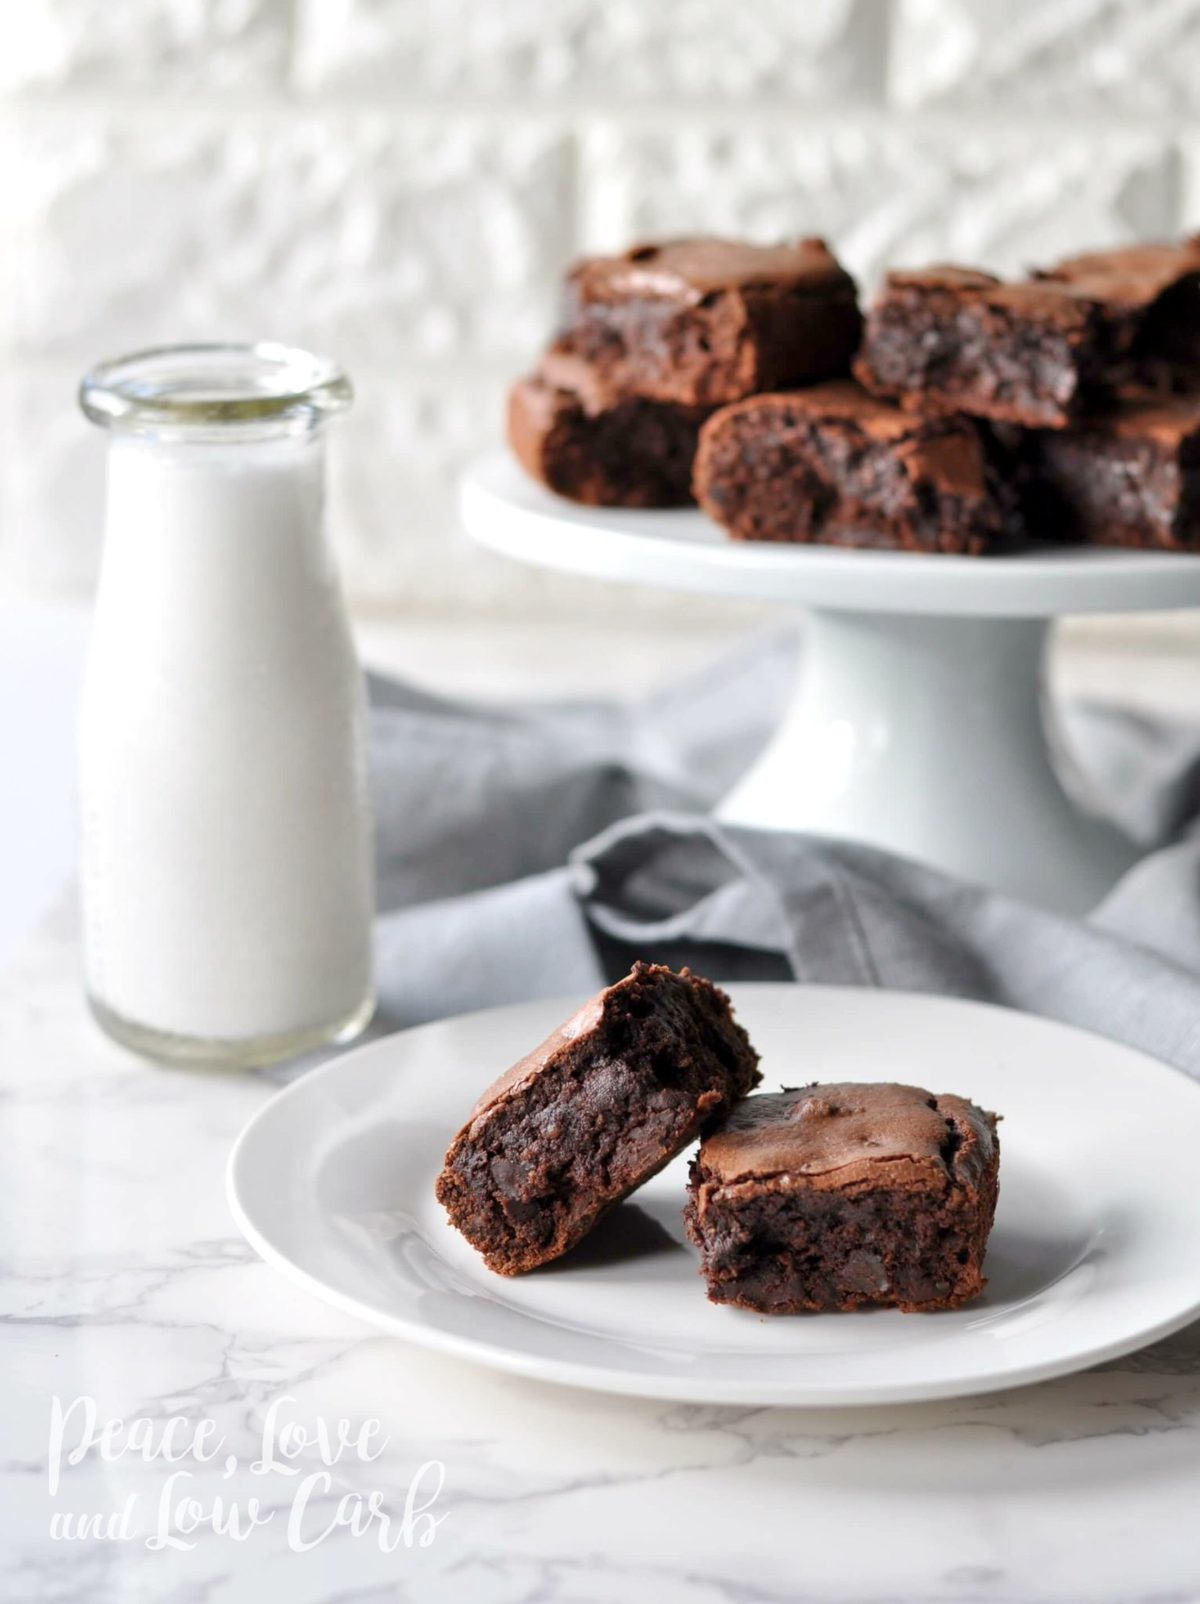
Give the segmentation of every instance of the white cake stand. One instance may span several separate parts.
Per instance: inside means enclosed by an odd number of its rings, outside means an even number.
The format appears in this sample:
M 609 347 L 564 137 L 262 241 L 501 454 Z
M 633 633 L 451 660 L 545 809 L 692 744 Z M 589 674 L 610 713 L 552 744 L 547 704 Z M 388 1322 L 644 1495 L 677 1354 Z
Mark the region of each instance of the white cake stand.
M 582 508 L 542 490 L 502 451 L 481 459 L 464 479 L 460 510 L 469 533 L 493 550 L 533 564 L 585 576 L 803 608 L 809 615 L 802 666 L 790 706 L 766 751 L 718 810 L 728 822 L 816 832 L 875 844 L 1068 913 L 1091 908 L 1137 855 L 1134 847 L 1115 827 L 1063 789 L 1064 756 L 1043 715 L 1042 664 L 1049 621 L 1058 614 L 1200 607 L 1200 557 L 1066 549 L 990 560 L 732 542 L 699 511 L 641 512 Z M 1074 797 L 1082 796 L 1077 778 L 1068 775 Z

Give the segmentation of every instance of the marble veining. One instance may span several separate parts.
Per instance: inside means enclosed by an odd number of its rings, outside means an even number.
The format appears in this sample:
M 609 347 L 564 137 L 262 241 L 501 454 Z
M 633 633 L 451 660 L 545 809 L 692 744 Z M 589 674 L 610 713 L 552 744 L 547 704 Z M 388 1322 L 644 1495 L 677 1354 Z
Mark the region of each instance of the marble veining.
M 288 1285 L 241 1241 L 226 1211 L 221 1176 L 232 1137 L 288 1072 L 232 1077 L 150 1069 L 103 1041 L 88 1023 L 79 995 L 73 909 L 63 906 L 0 981 L 0 1421 L 0 1597 L 26 1604 L 243 1604 L 369 1604 L 400 1599 L 432 1604 L 1012 1604 L 1197 1604 L 1200 1584 L 1200 1324 L 1144 1352 L 1063 1380 L 982 1398 L 904 1408 L 810 1411 L 684 1406 L 587 1394 L 498 1375 L 379 1336 Z M 152 1442 L 206 1431 L 221 1444 L 212 1460 L 145 1458 L 132 1448 L 60 1462 L 57 1493 L 50 1493 L 52 1401 L 93 1400 L 98 1420 L 143 1421 Z M 366 1448 L 281 1447 L 288 1422 L 353 1436 L 378 1421 Z M 125 1535 L 65 1535 L 65 1514 L 114 1518 L 131 1510 Z M 259 1521 L 240 1538 L 212 1529 L 213 1511 L 252 1507 Z M 373 1496 L 389 1524 L 372 1517 L 360 1533 L 344 1523 Z M 205 1517 L 192 1532 L 179 1504 L 190 1497 Z

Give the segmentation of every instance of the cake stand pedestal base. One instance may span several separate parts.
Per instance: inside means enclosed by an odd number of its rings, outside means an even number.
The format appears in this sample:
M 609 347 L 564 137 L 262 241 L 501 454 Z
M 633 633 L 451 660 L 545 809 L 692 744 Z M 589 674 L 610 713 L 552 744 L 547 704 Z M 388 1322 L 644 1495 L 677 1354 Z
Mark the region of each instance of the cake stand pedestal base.
M 1071 798 L 1058 776 L 1068 770 L 1043 697 L 1043 662 L 1049 626 L 1042 619 L 970 618 L 817 610 L 809 613 L 805 644 L 792 702 L 768 747 L 717 811 L 729 823 L 804 831 L 863 841 L 1071 914 L 1093 907 L 1136 856 L 1134 847 L 1115 827 Z

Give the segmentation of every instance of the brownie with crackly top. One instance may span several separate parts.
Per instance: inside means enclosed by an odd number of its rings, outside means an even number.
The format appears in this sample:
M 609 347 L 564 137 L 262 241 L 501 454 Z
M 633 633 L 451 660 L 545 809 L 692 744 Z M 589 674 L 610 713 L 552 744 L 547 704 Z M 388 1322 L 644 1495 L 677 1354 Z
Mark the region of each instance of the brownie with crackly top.
M 1018 280 L 1006 281 L 975 269 L 946 265 L 889 273 L 868 318 L 853 373 L 865 387 L 914 410 L 956 412 L 1028 427 L 1063 428 L 1131 383 L 1168 391 L 1194 387 L 1200 378 L 1200 237 L 1177 244 L 1142 245 L 1077 256 Z
M 971 419 L 915 416 L 847 381 L 833 381 L 804 390 L 753 397 L 717 412 L 703 427 L 693 474 L 694 492 L 703 509 L 738 540 L 810 543 L 936 553 L 976 555 L 1007 548 L 1020 538 L 1015 495 L 993 468 L 982 432 Z
M 1058 287 L 1101 308 L 1105 370 L 1101 384 L 1106 399 L 1133 384 L 1162 394 L 1191 391 L 1200 386 L 1200 234 L 1169 243 L 1144 243 L 1075 255 L 1030 276 L 1036 281 Z
M 640 245 L 619 255 L 589 258 L 577 264 L 568 275 L 561 326 L 550 350 L 586 362 L 610 402 L 635 398 L 693 406 L 718 406 L 764 390 L 801 385 L 847 373 L 862 330 L 855 283 L 820 238 L 767 246 L 707 236 Z
M 910 1312 L 958 1308 L 984 1290 L 983 1262 L 997 1200 L 999 1155 L 995 1117 L 959 1096 L 933 1094 L 910 1085 L 841 1083 L 753 1096 L 737 1106 L 724 1126 L 705 1140 L 692 1167 L 685 1226 L 701 1257 L 710 1300 L 766 1314 L 853 1310 L 865 1305 L 886 1305 Z
M 487 1090 L 450 1146 L 435 1190 L 450 1219 L 496 1273 L 515 1276 L 559 1257 L 580 1241 L 604 1213 L 646 1181 L 713 1122 L 718 1120 L 759 1081 L 757 1057 L 724 992 L 685 969 L 677 973 L 663 966 L 638 963 L 627 977 L 604 990 Z

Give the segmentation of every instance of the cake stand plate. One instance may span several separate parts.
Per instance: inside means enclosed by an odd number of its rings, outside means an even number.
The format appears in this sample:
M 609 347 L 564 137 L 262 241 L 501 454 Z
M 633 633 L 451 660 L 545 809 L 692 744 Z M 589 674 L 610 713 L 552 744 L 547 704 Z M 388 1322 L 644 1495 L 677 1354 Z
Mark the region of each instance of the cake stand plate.
M 1095 904 L 1136 856 L 1136 849 L 1087 799 L 1043 707 L 1043 662 L 1049 623 L 1057 615 L 1200 607 L 1200 556 L 1068 548 L 990 559 L 733 542 L 699 511 L 635 511 L 583 508 L 544 491 L 502 450 L 479 460 L 463 481 L 460 506 L 466 528 L 481 544 L 518 560 L 574 574 L 805 609 L 808 616 L 803 661 L 790 704 L 767 749 L 718 810 L 729 823 L 807 831 L 871 843 L 1064 912 L 1081 913 Z

